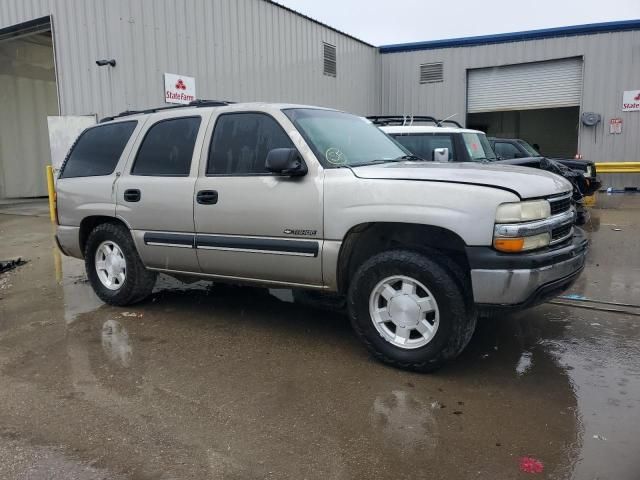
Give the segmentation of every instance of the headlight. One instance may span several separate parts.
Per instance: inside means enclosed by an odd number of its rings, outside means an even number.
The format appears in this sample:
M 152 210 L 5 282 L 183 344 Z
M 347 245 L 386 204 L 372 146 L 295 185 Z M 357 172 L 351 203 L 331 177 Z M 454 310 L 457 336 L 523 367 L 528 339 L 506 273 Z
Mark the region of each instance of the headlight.
M 591 165 L 588 165 L 586 168 L 586 172 L 585 172 L 582 174 L 586 177 L 592 177 L 593 175 L 593 171 Z
M 499 206 L 496 213 L 496 223 L 516 223 L 543 219 L 547 218 L 551 215 L 550 205 L 547 200 L 536 200 L 530 201 L 511 203 L 506 203 Z

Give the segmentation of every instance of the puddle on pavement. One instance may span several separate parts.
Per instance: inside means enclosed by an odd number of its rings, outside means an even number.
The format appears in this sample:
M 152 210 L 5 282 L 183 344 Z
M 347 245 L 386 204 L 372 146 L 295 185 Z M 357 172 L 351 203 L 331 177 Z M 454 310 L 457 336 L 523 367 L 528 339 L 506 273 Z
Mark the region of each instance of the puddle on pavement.
M 121 323 L 115 320 L 108 320 L 104 322 L 102 329 L 101 341 L 103 350 L 110 360 L 124 367 L 129 367 L 131 363 L 133 352 L 128 333 Z
M 268 477 L 270 472 L 294 478 L 396 478 L 400 477 L 483 478 L 513 478 L 520 475 L 518 459 L 526 455 L 542 460 L 547 478 L 633 478 L 639 469 L 640 447 L 640 322 L 631 317 L 546 305 L 517 315 L 481 322 L 469 347 L 458 360 L 433 375 L 418 375 L 386 367 L 371 359 L 353 335 L 346 317 L 338 314 L 340 298 L 318 306 L 317 298 L 289 290 L 213 285 L 207 281 L 186 284 L 162 275 L 150 301 L 122 309 L 101 304 L 86 281 L 82 261 L 62 258 L 62 278 L 56 283 L 44 277 L 41 270 L 18 270 L 13 288 L 24 289 L 32 282 L 39 295 L 12 300 L 13 318 L 0 331 L 1 422 L 48 445 L 64 445 L 77 450 L 83 461 L 99 454 L 109 466 L 115 464 L 153 476 L 168 472 L 175 478 L 238 477 Z M 599 291 L 633 295 L 638 282 L 633 270 L 612 272 L 612 282 Z M 593 281 L 604 282 L 611 271 L 589 270 L 572 290 L 583 295 L 596 291 Z

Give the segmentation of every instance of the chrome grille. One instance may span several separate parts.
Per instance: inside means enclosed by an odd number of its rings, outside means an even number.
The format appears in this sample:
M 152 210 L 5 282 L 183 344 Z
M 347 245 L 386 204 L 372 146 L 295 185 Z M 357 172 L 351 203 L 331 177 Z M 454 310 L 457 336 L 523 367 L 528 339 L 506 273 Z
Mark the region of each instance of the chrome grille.
M 572 230 L 573 226 L 572 224 L 568 224 L 559 227 L 552 230 L 551 238 L 553 242 L 561 241 L 572 234 Z
M 571 207 L 572 201 L 571 194 L 557 197 L 553 197 L 546 199 L 550 202 L 551 216 L 556 215 L 568 211 Z

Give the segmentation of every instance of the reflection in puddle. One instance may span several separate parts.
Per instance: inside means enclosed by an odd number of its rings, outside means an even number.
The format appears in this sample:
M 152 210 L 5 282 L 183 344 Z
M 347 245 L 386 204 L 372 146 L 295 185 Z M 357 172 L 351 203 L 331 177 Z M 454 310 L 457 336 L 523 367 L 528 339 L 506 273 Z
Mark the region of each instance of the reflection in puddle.
M 97 310 L 104 304 L 96 295 L 87 280 L 83 261 L 66 256 L 62 258 L 62 283 L 64 299 L 64 311 L 65 323 L 68 325 L 74 322 L 79 315 Z
M 412 455 L 419 450 L 421 456 L 433 454 L 437 445 L 437 424 L 432 414 L 430 405 L 405 391 L 396 390 L 385 396 L 378 396 L 373 403 L 372 412 L 372 422 L 374 426 L 381 429 L 384 436 L 384 442 L 403 456 Z
M 128 333 L 124 327 L 118 322 L 114 320 L 107 320 L 103 325 L 101 339 L 102 347 L 104 352 L 110 360 L 119 364 L 124 367 L 130 367 L 132 358 L 132 348 L 130 342 Z
M 516 372 L 518 376 L 524 375 L 531 368 L 532 364 L 532 353 L 528 351 L 524 351 L 521 355 L 519 360 L 516 366 Z
M 280 300 L 284 302 L 290 303 L 294 303 L 294 298 L 293 293 L 291 289 L 269 289 L 269 294 Z

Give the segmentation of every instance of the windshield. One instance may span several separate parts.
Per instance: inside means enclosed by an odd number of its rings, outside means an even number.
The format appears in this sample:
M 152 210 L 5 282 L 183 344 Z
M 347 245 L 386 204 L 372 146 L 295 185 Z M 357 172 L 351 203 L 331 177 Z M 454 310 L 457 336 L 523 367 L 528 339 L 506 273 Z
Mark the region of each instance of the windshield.
M 366 119 L 354 115 L 330 110 L 312 109 L 287 109 L 283 111 L 301 133 L 320 161 L 326 167 L 355 166 L 374 163 L 378 163 L 403 160 L 410 153 Z
M 481 133 L 463 133 L 462 135 L 465 146 L 472 161 L 495 161 L 497 159 L 485 135 Z
M 535 157 L 539 157 L 540 153 L 533 148 L 530 144 L 523 140 L 517 140 L 517 141 L 526 151 L 530 156 Z

